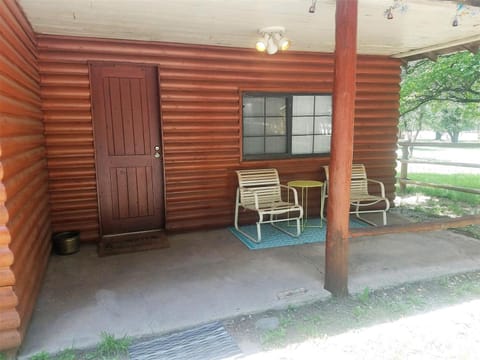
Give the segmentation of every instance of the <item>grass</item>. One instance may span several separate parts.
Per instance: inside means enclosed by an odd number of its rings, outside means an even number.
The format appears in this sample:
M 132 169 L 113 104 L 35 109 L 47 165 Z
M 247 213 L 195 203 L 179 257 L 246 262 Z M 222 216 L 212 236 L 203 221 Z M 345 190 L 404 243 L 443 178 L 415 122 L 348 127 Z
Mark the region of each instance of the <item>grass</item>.
M 369 288 L 367 286 L 361 293 L 357 295 L 357 299 L 363 304 L 368 304 L 369 300 L 370 300 L 370 296 L 371 292 Z
M 405 193 L 401 193 L 397 187 L 397 194 L 401 197 L 409 194 L 422 195 L 428 197 L 417 204 L 401 203 L 399 211 L 417 221 L 427 221 L 432 218 L 446 217 L 455 217 L 480 214 L 480 195 L 466 193 L 450 190 L 424 187 L 412 185 L 408 185 Z M 480 189 L 480 176 L 477 174 L 441 174 L 419 173 L 410 173 L 409 178 L 415 180 L 440 184 L 464 187 L 469 188 Z M 466 227 L 455 229 L 455 231 L 480 240 L 480 225 L 472 225 Z
M 413 180 L 425 182 L 476 189 L 480 189 L 480 176 L 473 174 L 440 174 L 418 173 L 411 173 L 408 177 Z M 465 193 L 457 191 L 433 188 L 418 186 L 408 185 L 406 192 L 411 194 L 414 193 L 422 193 L 429 196 L 440 198 L 445 198 L 453 201 L 462 202 L 474 206 L 480 206 L 480 195 Z
M 29 359 L 31 360 L 51 360 L 52 358 L 50 354 L 44 351 L 37 354 L 36 354 Z
M 62 351 L 58 354 L 55 356 L 56 360 L 75 360 L 77 359 L 77 355 L 76 351 L 72 348 L 68 349 L 66 349 Z
M 117 338 L 113 335 L 106 332 L 101 332 L 101 342 L 93 349 L 84 351 L 76 350 L 72 348 L 66 349 L 57 354 L 53 355 L 43 351 L 32 356 L 29 360 L 115 360 L 128 359 L 128 348 L 132 341 L 131 338 L 125 336 L 120 338 Z M 3 360 L 1 356 L 0 360 Z
M 131 343 L 131 339 L 125 336 L 121 338 L 116 338 L 111 334 L 104 332 L 101 335 L 102 340 L 96 349 L 95 353 L 96 357 L 93 359 L 110 359 L 126 355 L 128 352 L 128 347 Z

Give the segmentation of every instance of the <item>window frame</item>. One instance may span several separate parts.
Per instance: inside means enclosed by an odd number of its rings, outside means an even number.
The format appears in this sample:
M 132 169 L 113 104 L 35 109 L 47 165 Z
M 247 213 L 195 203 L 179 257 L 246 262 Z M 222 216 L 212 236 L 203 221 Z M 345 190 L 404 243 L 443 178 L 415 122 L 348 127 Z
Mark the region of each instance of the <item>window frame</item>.
M 292 154 L 293 129 L 293 96 L 330 96 L 332 105 L 333 107 L 333 94 L 326 92 L 283 92 L 261 91 L 240 91 L 241 127 L 240 127 L 241 157 L 242 161 L 269 160 L 276 160 L 298 158 L 306 158 L 329 157 L 331 153 L 331 147 L 329 152 L 301 154 Z M 251 154 L 244 155 L 244 135 L 245 131 L 244 122 L 244 98 L 247 97 L 264 97 L 265 99 L 269 97 L 286 97 L 286 153 Z M 312 113 L 313 120 L 315 123 L 315 113 Z M 332 124 L 333 118 L 333 113 L 330 117 Z M 265 138 L 265 133 L 263 137 Z

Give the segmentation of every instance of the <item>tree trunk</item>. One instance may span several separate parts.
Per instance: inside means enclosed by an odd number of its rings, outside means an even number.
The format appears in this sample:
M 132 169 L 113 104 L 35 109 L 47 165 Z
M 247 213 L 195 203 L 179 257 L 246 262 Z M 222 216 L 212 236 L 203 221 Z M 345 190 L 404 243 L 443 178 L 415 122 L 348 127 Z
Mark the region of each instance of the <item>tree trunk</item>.
M 451 142 L 453 143 L 457 143 L 459 142 L 459 138 L 460 132 L 455 131 L 450 133 L 449 134 L 451 138 Z

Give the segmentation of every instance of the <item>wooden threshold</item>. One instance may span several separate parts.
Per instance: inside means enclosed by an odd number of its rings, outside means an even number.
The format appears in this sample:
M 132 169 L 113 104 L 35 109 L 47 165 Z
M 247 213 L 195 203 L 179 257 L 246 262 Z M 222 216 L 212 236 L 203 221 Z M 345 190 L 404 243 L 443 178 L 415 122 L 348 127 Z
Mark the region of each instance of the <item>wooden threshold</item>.
M 102 257 L 112 255 L 135 252 L 166 248 L 170 246 L 166 235 L 163 230 L 155 230 L 151 231 L 145 231 L 121 234 L 107 235 L 103 236 L 98 246 L 98 255 Z

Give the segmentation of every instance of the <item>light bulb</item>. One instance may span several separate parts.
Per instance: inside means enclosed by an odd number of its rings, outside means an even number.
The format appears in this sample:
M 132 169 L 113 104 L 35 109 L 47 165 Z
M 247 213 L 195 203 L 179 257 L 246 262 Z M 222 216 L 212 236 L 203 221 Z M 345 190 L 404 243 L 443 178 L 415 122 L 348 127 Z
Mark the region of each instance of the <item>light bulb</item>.
M 256 50 L 260 52 L 264 52 L 266 50 L 267 46 L 264 41 L 263 39 L 259 39 L 256 43 L 255 48 L 256 46 Z
M 261 38 L 257 41 L 256 46 L 255 45 L 257 51 L 262 52 L 263 52 L 266 50 L 268 45 L 268 41 L 270 37 L 268 34 L 264 34 L 263 38 Z
M 278 32 L 274 36 L 276 43 L 276 44 L 280 50 L 286 50 L 289 48 L 290 44 L 290 43 L 289 39 L 286 38 L 281 36 Z
M 277 34 L 276 38 L 277 44 L 280 50 L 287 50 L 290 46 L 290 42 L 288 38 L 282 37 L 278 34 Z

